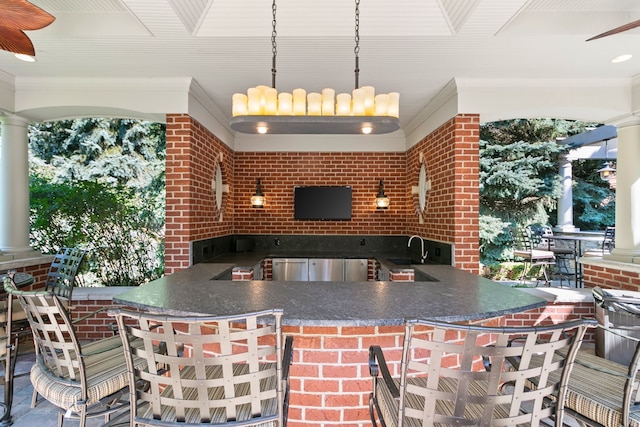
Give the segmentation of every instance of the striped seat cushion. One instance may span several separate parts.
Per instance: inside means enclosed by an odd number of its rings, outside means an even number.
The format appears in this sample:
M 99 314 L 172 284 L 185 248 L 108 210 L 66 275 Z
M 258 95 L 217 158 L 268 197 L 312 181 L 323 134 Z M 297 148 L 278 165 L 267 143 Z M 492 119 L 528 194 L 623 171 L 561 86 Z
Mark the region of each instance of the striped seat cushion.
M 376 381 L 376 390 L 380 407 L 380 412 L 388 427 L 398 426 L 399 404 L 399 400 L 393 398 L 389 390 L 384 381 Z M 484 404 L 471 404 L 467 403 L 465 407 L 465 419 L 472 420 L 481 420 L 484 409 Z M 452 416 L 454 412 L 454 408 L 455 402 L 448 400 L 438 400 L 435 413 L 446 416 Z M 407 392 L 406 397 L 406 408 L 411 408 L 419 410 L 424 407 L 424 401 L 422 397 Z M 487 386 L 485 381 L 473 381 L 470 386 L 469 391 L 471 396 L 485 396 L 486 392 Z M 455 393 L 456 389 L 455 379 L 450 378 L 440 378 L 438 390 L 444 392 Z M 494 408 L 494 419 L 509 418 L 509 409 L 508 405 L 496 405 Z M 422 427 L 422 421 L 417 419 L 405 416 L 404 425 L 408 427 Z M 423 378 L 408 378 L 408 384 L 413 384 L 422 388 L 426 388 L 427 379 Z M 449 426 L 451 423 L 433 423 L 436 425 Z M 395 385 L 399 388 L 399 378 L 394 378 Z M 529 418 L 529 415 L 524 415 L 523 419 Z
M 605 359 L 585 351 L 581 351 L 577 358 L 570 376 L 568 392 L 565 407 L 578 413 L 605 426 L 618 427 L 622 425 L 622 404 L 628 367 Z M 640 412 L 631 412 L 629 426 L 640 427 Z M 639 407 L 636 411 L 640 411 Z
M 167 404 L 162 406 L 162 412 L 154 416 L 152 407 L 148 405 L 139 405 L 135 419 L 143 424 L 145 420 L 160 418 L 163 422 L 177 422 L 175 406 L 185 407 L 185 423 L 201 424 L 198 390 L 194 388 L 183 388 L 183 400 L 192 400 L 193 404 L 175 399 L 174 392 L 172 386 L 167 386 L 160 394 L 160 400 Z M 263 400 L 262 405 L 263 412 L 259 418 L 255 419 L 255 426 L 266 427 L 276 427 L 278 423 L 278 403 L 276 393 L 275 363 L 260 364 L 260 370 L 265 371 L 270 369 L 274 370 L 274 375 L 269 375 L 261 381 L 261 391 L 273 390 L 273 397 Z M 224 387 L 208 387 L 207 406 L 215 406 L 214 401 L 224 402 Z M 225 409 L 221 406 L 210 409 L 210 423 L 214 424 L 228 422 Z M 237 421 L 247 421 L 252 420 L 251 405 L 247 403 L 236 406 L 237 416 Z M 222 369 L 220 365 L 206 367 L 207 378 L 222 378 Z M 235 396 L 249 396 L 250 390 L 247 383 L 235 384 Z M 191 380 L 196 378 L 194 367 L 186 367 L 180 371 L 182 380 Z M 233 364 L 234 377 L 248 374 L 248 364 Z M 153 399 L 152 390 L 137 393 L 145 395 L 143 400 Z
M 82 351 L 86 355 L 84 359 L 87 379 L 87 393 L 88 399 L 85 405 L 90 405 L 128 386 L 128 376 L 126 362 L 120 336 L 115 336 L 110 338 L 90 343 L 82 347 Z M 80 401 L 82 393 L 80 381 L 57 377 L 45 367 L 39 356 L 37 361 L 32 367 L 30 375 L 34 390 L 53 404 L 65 410 L 79 411 L 82 405 Z M 136 362 L 138 366 L 144 366 L 147 362 L 139 358 Z

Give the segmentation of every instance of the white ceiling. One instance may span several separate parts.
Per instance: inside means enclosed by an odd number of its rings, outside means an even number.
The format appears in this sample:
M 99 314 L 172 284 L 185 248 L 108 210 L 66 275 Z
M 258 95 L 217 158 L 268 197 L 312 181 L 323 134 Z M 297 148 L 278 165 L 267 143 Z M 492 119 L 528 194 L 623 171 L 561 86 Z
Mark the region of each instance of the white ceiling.
M 452 79 L 505 81 L 527 79 L 633 79 L 640 72 L 640 28 L 592 42 L 584 41 L 591 36 L 640 18 L 640 0 L 362 0 L 360 7 L 360 85 L 374 85 L 378 92 L 400 91 L 400 113 L 403 126 L 412 121 Z M 232 94 L 259 84 L 271 85 L 271 0 L 31 0 L 55 16 L 57 21 L 45 29 L 27 32 L 35 45 L 37 62 L 27 63 L 16 60 L 10 52 L 0 52 L 0 71 L 17 78 L 25 77 L 160 78 L 185 77 L 194 79 L 228 119 L 230 115 Z M 316 92 L 332 86 L 338 92 L 353 90 L 354 84 L 354 0 L 277 0 L 277 87 L 279 91 L 290 91 L 298 86 Z M 621 54 L 633 54 L 631 61 L 613 65 L 609 60 Z

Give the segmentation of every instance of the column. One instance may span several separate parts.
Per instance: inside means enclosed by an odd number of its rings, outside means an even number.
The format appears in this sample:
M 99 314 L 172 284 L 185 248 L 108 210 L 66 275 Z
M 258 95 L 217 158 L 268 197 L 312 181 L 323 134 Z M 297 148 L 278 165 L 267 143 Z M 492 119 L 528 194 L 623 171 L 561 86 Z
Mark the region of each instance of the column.
M 15 116 L 0 116 L 1 125 L 0 148 L 0 250 L 6 253 L 24 253 L 33 252 L 29 240 L 30 225 L 29 220 L 30 207 L 29 196 L 28 136 L 27 127 L 28 123 L 25 119 Z
M 556 230 L 566 232 L 576 231 L 577 230 L 573 223 L 573 205 L 572 186 L 573 182 L 572 169 L 572 161 L 565 156 L 562 156 L 559 161 L 559 174 L 561 178 L 562 193 L 558 200 L 557 211 L 557 225 Z
M 605 258 L 617 261 L 632 263 L 640 263 L 640 166 L 640 120 L 636 120 L 618 126 L 618 142 L 616 184 L 616 224 L 615 249 Z

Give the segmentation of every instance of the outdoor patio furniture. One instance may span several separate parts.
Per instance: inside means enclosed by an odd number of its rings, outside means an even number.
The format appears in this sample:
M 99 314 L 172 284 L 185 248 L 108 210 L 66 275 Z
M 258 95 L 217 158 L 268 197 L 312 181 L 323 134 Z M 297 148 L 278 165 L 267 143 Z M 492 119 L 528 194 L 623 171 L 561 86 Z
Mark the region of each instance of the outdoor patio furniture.
M 472 325 L 460 325 L 437 321 L 412 319 L 406 321 L 403 349 L 399 377 L 392 377 L 380 346 L 371 346 L 369 352 L 369 366 L 373 381 L 373 390 L 370 396 L 370 412 L 372 424 L 377 426 L 376 417 L 383 427 L 454 425 L 492 426 L 497 425 L 523 425 L 538 426 L 543 419 L 553 419 L 557 427 L 562 426 L 566 386 L 572 366 L 587 327 L 596 325 L 594 320 L 577 320 L 555 325 L 532 327 L 487 327 Z M 530 381 L 540 385 L 537 389 L 528 388 Z M 515 370 L 508 359 L 519 361 Z
M 547 270 L 549 265 L 555 265 L 556 261 L 553 251 L 537 248 L 537 242 L 534 242 L 531 230 L 527 227 L 517 227 L 513 234 L 514 250 L 514 257 L 521 258 L 524 262 L 524 267 L 519 279 L 522 284 L 525 278 L 532 267 L 539 266 L 540 270 L 539 274 L 543 275 L 546 287 L 550 285 L 550 281 Z M 539 283 L 536 280 L 536 285 Z
M 594 257 L 600 257 L 604 255 L 609 254 L 615 246 L 615 227 L 606 227 L 603 239 L 599 249 L 592 249 L 584 251 L 583 256 Z
M 0 426 L 7 426 L 12 424 L 12 419 L 11 412 L 13 401 L 13 383 L 18 347 L 18 343 L 19 337 L 24 330 L 22 326 L 14 327 L 14 319 L 17 319 L 17 324 L 21 321 L 26 322 L 26 313 L 22 309 L 19 303 L 13 301 L 13 297 L 7 293 L 5 300 L 0 313 L 0 358 L 3 368 L 4 399 L 1 405 L 4 412 L 0 417 Z M 34 278 L 30 274 L 11 271 L 6 274 L 0 275 L 0 279 L 4 283 L 5 280 L 12 281 L 12 285 L 19 288 L 30 285 L 34 282 Z M 19 306 L 19 311 L 14 308 Z M 11 312 L 13 315 L 6 315 Z
M 131 411 L 130 425 L 174 426 L 180 425 L 281 426 L 286 425 L 288 405 L 289 371 L 292 355 L 292 338 L 288 337 L 283 349 L 281 320 L 283 310 L 276 309 L 231 316 L 184 317 L 152 314 L 121 309 L 110 313 L 115 316 L 127 355 L 127 364 L 129 372 Z M 143 368 L 134 364 L 137 357 L 145 359 L 149 362 Z M 141 340 L 144 344 L 140 347 L 132 346 L 131 336 Z
M 5 290 L 18 299 L 27 314 L 35 345 L 36 361 L 31 369 L 30 378 L 35 391 L 51 403 L 59 408 L 58 426 L 62 426 L 64 418 L 79 418 L 81 427 L 85 426 L 87 417 L 102 416 L 107 421 L 111 414 L 127 406 L 129 402 L 121 398 L 127 394 L 124 390 L 128 385 L 127 366 L 121 340 L 118 336 L 80 345 L 68 313 L 60 298 L 50 291 L 40 291 L 22 292 L 13 287 L 10 281 L 5 281 Z M 147 360 L 135 358 L 134 365 L 143 367 Z
M 75 280 L 79 267 L 87 251 L 77 248 L 70 248 L 62 247 L 55 255 L 50 265 L 45 283 L 44 290 L 52 292 L 60 297 L 64 297 L 69 302 L 68 310 L 72 309 L 70 304 Z

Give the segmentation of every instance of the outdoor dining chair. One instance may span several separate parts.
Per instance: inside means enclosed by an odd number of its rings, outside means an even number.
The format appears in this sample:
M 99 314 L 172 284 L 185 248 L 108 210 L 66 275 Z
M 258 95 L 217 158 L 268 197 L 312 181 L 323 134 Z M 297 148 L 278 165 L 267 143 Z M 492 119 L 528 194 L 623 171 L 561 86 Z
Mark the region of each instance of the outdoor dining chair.
M 603 239 L 601 243 L 600 248 L 595 249 L 591 249 L 584 252 L 583 256 L 592 257 L 602 257 L 603 255 L 610 254 L 615 247 L 615 227 L 606 227 L 604 233 Z
M 121 309 L 109 312 L 116 318 L 127 356 L 129 375 L 131 410 L 130 426 L 173 426 L 202 425 L 255 426 L 286 426 L 289 382 L 288 374 L 292 356 L 293 339 L 289 336 L 283 346 L 281 322 L 282 310 L 276 309 L 231 316 L 186 317 L 150 314 Z M 143 368 L 135 364 L 136 357 L 146 359 L 148 363 Z M 143 346 L 132 346 L 131 336 L 143 341 Z
M 55 254 L 49 268 L 45 282 L 44 290 L 52 292 L 60 297 L 66 298 L 70 303 L 74 286 L 75 279 L 80 265 L 87 251 L 77 248 L 71 248 L 63 247 Z
M 521 283 L 533 266 L 540 266 L 540 272 L 543 276 L 545 281 L 545 285 L 550 286 L 550 281 L 547 270 L 549 265 L 556 265 L 555 255 L 552 251 L 538 248 L 537 245 L 538 242 L 534 242 L 533 236 L 531 230 L 527 227 L 517 227 L 513 233 L 514 253 L 514 257 L 523 259 L 524 265 L 523 270 L 519 278 Z
M 127 365 L 121 339 L 116 336 L 80 345 L 68 313 L 59 297 L 49 291 L 35 291 L 25 292 L 17 290 L 9 280 L 5 280 L 5 290 L 18 299 L 26 313 L 35 344 L 36 360 L 31 369 L 30 376 L 34 391 L 59 408 L 58 426 L 62 426 L 64 418 L 77 418 L 81 427 L 85 427 L 87 418 L 97 416 L 104 417 L 105 423 L 113 413 L 128 406 L 126 388 L 128 384 Z M 147 360 L 136 357 L 132 363 L 136 367 L 143 367 Z
M 577 275 L 575 264 L 577 255 L 575 247 L 568 247 L 571 245 L 563 245 L 554 238 L 554 233 L 552 227 L 548 225 L 543 225 L 534 229 L 532 225 L 529 227 L 531 231 L 539 233 L 540 241 L 538 244 L 538 249 L 547 250 L 553 252 L 556 260 L 556 265 L 560 280 L 561 287 L 563 279 L 567 279 L 569 282 L 569 277 Z
M 373 382 L 369 402 L 371 421 L 374 426 L 393 427 L 422 427 L 456 425 L 490 426 L 509 425 L 539 426 L 542 420 L 552 419 L 557 427 L 562 426 L 567 381 L 586 328 L 595 325 L 595 320 L 577 320 L 549 326 L 525 327 L 494 327 L 471 325 L 461 325 L 438 321 L 411 319 L 405 322 L 405 330 L 399 377 L 392 377 L 381 347 L 373 345 L 369 350 L 369 367 Z M 534 389 L 529 386 L 532 381 L 540 386 Z M 516 369 L 508 360 L 518 361 Z
M 84 250 L 77 248 L 72 248 L 62 247 L 55 255 L 49 267 L 43 288 L 46 291 L 50 291 L 62 298 L 63 303 L 69 312 L 72 308 L 70 303 L 76 276 L 80 265 L 86 253 Z M 30 332 L 24 327 L 27 323 L 26 319 L 26 315 L 20 304 L 12 304 L 12 320 L 17 332 Z M 0 305 L 0 323 L 6 323 L 7 311 L 7 302 L 3 301 Z

